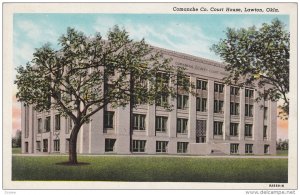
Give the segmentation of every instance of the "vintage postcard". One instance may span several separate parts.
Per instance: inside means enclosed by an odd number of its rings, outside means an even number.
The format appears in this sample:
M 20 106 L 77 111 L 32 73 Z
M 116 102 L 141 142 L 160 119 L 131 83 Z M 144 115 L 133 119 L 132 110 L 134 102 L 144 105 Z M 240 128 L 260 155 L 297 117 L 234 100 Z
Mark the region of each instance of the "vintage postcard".
M 250 193 L 280 192 L 293 194 L 297 188 L 297 26 L 297 3 L 143 3 L 3 3 L 3 103 L 3 188 L 8 193 L 18 189 L 197 189 L 257 190 Z

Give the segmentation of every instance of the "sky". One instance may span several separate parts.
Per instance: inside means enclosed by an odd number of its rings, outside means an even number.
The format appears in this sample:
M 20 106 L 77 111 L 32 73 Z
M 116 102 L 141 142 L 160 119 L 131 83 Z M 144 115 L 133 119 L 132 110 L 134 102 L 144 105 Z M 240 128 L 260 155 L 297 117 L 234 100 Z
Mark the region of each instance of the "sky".
M 217 43 L 220 39 L 225 37 L 225 31 L 227 27 L 236 28 L 246 28 L 254 25 L 258 27 L 265 23 L 270 23 L 273 19 L 277 18 L 286 24 L 286 29 L 289 29 L 289 19 L 288 15 L 250 15 L 210 14 L 208 15 L 202 14 L 108 14 L 45 14 L 37 13 L 33 14 L 25 13 L 14 14 L 13 21 L 13 62 L 14 66 L 13 77 L 14 79 L 16 74 L 15 69 L 17 66 L 24 65 L 32 59 L 35 48 L 39 48 L 46 43 L 50 43 L 53 48 L 58 48 L 57 41 L 60 36 L 66 33 L 67 27 L 73 27 L 89 36 L 93 36 L 96 32 L 100 32 L 105 39 L 107 31 L 115 25 L 118 25 L 128 31 L 131 38 L 138 41 L 144 38 L 148 44 L 209 59 L 217 61 L 221 60 L 210 49 L 213 43 Z M 17 91 L 16 86 L 13 86 L 13 133 L 20 128 L 20 105 L 14 96 Z M 287 121 L 277 120 L 278 138 L 286 139 L 288 135 Z

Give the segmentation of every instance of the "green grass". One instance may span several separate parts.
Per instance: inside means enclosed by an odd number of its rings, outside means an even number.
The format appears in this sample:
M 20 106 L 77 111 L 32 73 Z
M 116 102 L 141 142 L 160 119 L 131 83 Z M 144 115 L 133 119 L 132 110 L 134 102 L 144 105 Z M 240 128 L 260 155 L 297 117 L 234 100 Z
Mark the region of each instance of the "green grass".
M 12 154 L 21 154 L 21 148 L 12 148 Z
M 288 156 L 288 150 L 277 150 L 276 153 L 277 156 Z
M 64 162 L 69 157 L 63 156 L 45 156 L 39 157 L 13 156 L 12 161 L 12 180 L 57 180 L 61 181 L 65 180 L 86 181 L 139 181 L 160 182 L 164 181 L 177 182 L 260 182 L 274 183 L 287 182 L 288 175 L 288 167 L 287 159 L 242 159 L 224 158 L 196 158 L 164 157 L 144 157 L 110 156 L 78 156 L 79 162 L 85 162 L 91 164 L 80 166 L 73 166 L 57 165 L 56 163 Z

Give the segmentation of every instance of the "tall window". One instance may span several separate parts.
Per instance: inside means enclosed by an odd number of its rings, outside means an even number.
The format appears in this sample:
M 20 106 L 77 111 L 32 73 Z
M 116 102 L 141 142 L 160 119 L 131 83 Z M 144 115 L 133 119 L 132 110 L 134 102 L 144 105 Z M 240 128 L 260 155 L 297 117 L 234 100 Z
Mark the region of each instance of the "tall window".
M 245 144 L 245 153 L 248 154 L 252 154 L 253 152 L 253 144 Z
M 254 91 L 250 89 L 245 89 L 245 97 L 253 98 Z
M 164 85 L 169 83 L 169 75 L 167 73 L 159 72 L 160 73 L 156 73 L 156 84 L 160 85 Z
M 189 77 L 184 77 L 178 76 L 177 79 L 177 85 L 180 86 L 185 86 L 183 85 L 188 84 L 189 80 Z
M 250 137 L 252 137 L 252 124 L 245 124 L 245 136 Z
M 230 153 L 233 154 L 238 154 L 239 152 L 239 144 L 230 144 Z
M 224 102 L 220 100 L 214 100 L 214 113 L 223 113 L 223 108 Z
M 114 151 L 114 147 L 116 140 L 117 139 L 105 139 L 105 152 L 113 152 Z
M 133 146 L 132 144 L 133 150 L 131 151 L 136 152 L 145 152 L 145 150 L 146 140 L 133 140 Z
M 43 139 L 43 152 L 48 152 L 48 139 Z
M 236 123 L 230 123 L 230 136 L 238 136 L 238 125 L 240 124 Z
M 73 122 L 71 118 L 69 116 L 67 119 L 67 125 L 66 132 L 67 134 L 72 130 L 73 126 Z
M 167 123 L 168 117 L 160 116 L 156 116 L 156 121 L 155 119 L 156 127 L 156 131 L 161 132 L 165 132 L 167 129 Z
M 36 141 L 36 150 L 40 152 L 41 150 L 41 141 Z
M 166 153 L 167 151 L 167 149 L 168 141 L 156 141 L 156 152 L 159 153 Z
M 55 130 L 60 130 L 60 114 L 56 114 L 58 115 L 55 115 Z
M 268 115 L 268 107 L 264 107 L 264 119 L 267 119 Z
M 197 80 L 196 85 L 197 90 L 198 89 L 207 90 L 207 81 L 199 80 Z
M 145 130 L 145 121 L 146 115 L 140 114 L 133 114 L 134 123 L 133 128 L 135 130 Z
M 222 135 L 223 133 L 223 122 L 215 121 L 214 122 L 214 135 Z
M 197 97 L 196 100 L 196 111 L 205 112 L 207 111 L 207 100 L 208 99 L 204 98 Z
M 161 94 L 156 100 L 156 106 L 160 106 L 163 107 L 164 105 L 168 105 L 168 95 L 164 94 Z
M 264 154 L 269 154 L 269 145 L 264 145 Z
M 177 108 L 180 109 L 186 109 L 188 108 L 188 104 L 189 96 L 187 95 L 179 95 L 178 93 L 177 98 Z
M 112 111 L 105 111 L 104 114 L 104 128 L 114 128 L 114 112 Z
M 253 117 L 253 105 L 247 104 L 245 104 L 245 116 L 252 117 Z
M 51 122 L 51 118 L 49 115 L 47 118 L 46 116 L 45 123 L 45 131 L 48 132 L 49 132 L 51 127 L 50 126 Z
M 187 129 L 188 119 L 178 118 L 177 119 L 177 133 L 187 133 Z
M 230 94 L 233 95 L 239 95 L 239 89 L 240 88 L 231 86 L 230 89 Z
M 42 131 L 42 118 L 38 118 L 38 133 L 41 133 Z
M 230 103 L 230 114 L 233 115 L 238 115 L 239 113 L 239 103 L 231 102 Z
M 268 134 L 267 133 L 267 126 L 264 126 L 263 131 L 263 138 L 266 139 L 267 139 Z
M 188 143 L 189 142 L 177 142 L 177 153 L 187 153 Z
M 54 150 L 55 152 L 59 152 L 60 150 L 60 140 L 58 139 L 59 140 L 54 140 Z
M 224 89 L 224 85 L 223 84 L 219 84 L 215 83 L 214 86 L 214 92 L 216 92 L 223 93 Z

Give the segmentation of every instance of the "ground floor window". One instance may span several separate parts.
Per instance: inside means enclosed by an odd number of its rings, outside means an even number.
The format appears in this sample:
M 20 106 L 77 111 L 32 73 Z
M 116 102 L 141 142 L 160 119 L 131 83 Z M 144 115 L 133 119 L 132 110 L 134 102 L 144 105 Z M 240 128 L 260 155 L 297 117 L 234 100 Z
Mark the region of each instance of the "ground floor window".
M 239 144 L 230 144 L 230 153 L 233 154 L 238 154 L 239 152 Z
M 54 150 L 55 152 L 59 152 L 60 150 L 60 140 L 58 139 L 59 140 L 54 140 Z
M 43 139 L 43 152 L 48 152 L 48 139 Z
M 264 154 L 269 154 L 269 145 L 264 145 Z
M 145 150 L 146 140 L 133 140 L 133 145 L 132 143 L 133 150 L 131 151 L 136 152 L 145 152 Z
M 28 150 L 29 145 L 28 147 L 28 142 L 25 142 L 25 153 L 28 153 L 29 149 Z
M 252 154 L 253 152 L 253 144 L 246 144 L 245 147 L 245 153 L 248 154 Z
M 114 147 L 116 140 L 117 139 L 105 139 L 105 152 L 113 152 L 114 151 Z
M 36 141 L 36 150 L 40 152 L 41 150 L 41 142 L 40 141 Z
M 188 143 L 189 142 L 177 142 L 177 153 L 187 153 Z
M 156 152 L 159 153 L 166 153 L 167 151 L 167 149 L 168 141 L 156 141 Z

